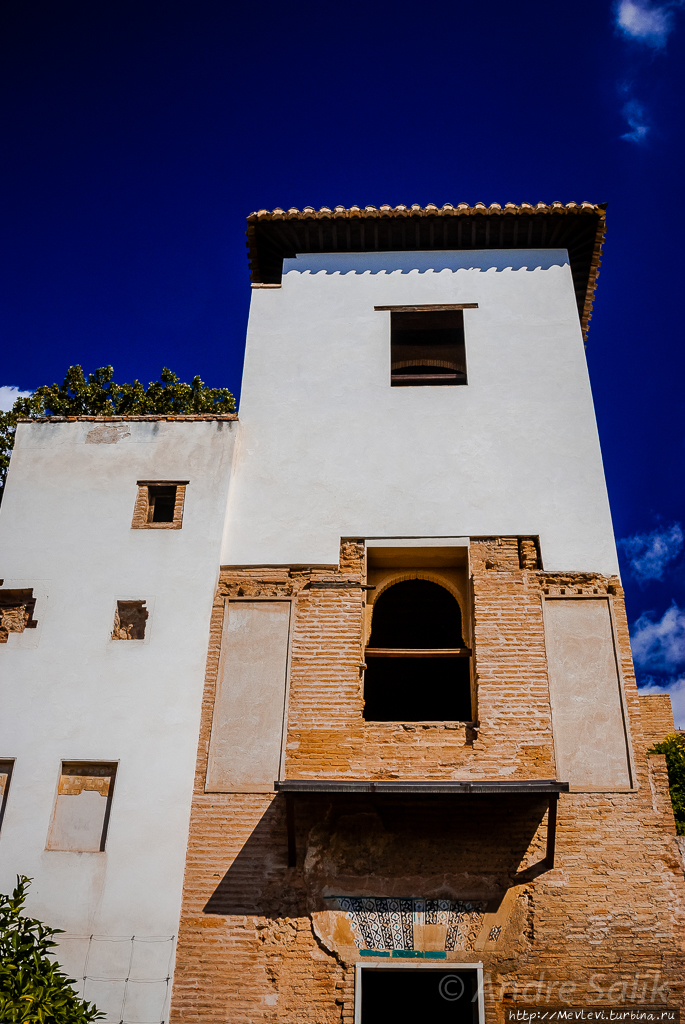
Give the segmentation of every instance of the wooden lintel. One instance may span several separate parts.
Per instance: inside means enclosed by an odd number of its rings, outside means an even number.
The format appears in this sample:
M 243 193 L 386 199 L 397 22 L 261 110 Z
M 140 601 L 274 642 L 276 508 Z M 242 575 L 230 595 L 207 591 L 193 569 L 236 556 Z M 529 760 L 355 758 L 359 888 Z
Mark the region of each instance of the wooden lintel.
M 473 652 L 470 648 L 431 649 L 371 648 L 366 648 L 365 657 L 383 657 L 390 658 L 394 657 L 439 658 L 462 657 L 470 657 Z
M 467 309 L 478 308 L 478 303 L 462 303 L 460 304 L 436 304 L 414 305 L 400 305 L 374 306 L 374 311 L 410 312 L 457 311 Z
M 391 374 L 391 383 L 395 385 L 399 384 L 432 381 L 442 381 L 461 382 L 465 380 L 466 374 L 462 372 L 457 373 L 441 374 Z

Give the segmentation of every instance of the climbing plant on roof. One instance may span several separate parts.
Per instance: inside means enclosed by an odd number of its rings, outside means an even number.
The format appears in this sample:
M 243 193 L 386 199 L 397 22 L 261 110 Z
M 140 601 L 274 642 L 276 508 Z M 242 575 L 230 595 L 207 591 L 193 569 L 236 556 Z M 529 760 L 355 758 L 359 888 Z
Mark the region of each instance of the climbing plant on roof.
M 72 986 L 75 982 L 64 974 L 51 951 L 57 944 L 52 938 L 62 930 L 48 927 L 39 920 L 26 916 L 23 911 L 31 879 L 19 875 L 12 896 L 0 894 L 0 1020 L 8 1024 L 89 1024 L 104 1017 L 95 1005 L 79 998 Z
M 35 418 L 47 416 L 107 416 L 225 414 L 235 412 L 235 399 L 227 388 L 208 388 L 198 375 L 189 383 L 184 383 L 168 368 L 163 368 L 159 380 L 150 382 L 147 387 L 137 380 L 130 384 L 118 384 L 113 381 L 113 366 L 101 367 L 86 376 L 80 364 L 68 368 L 62 384 L 41 385 L 30 396 L 18 398 L 9 412 L 0 413 L 0 500 L 9 466 L 18 418 Z

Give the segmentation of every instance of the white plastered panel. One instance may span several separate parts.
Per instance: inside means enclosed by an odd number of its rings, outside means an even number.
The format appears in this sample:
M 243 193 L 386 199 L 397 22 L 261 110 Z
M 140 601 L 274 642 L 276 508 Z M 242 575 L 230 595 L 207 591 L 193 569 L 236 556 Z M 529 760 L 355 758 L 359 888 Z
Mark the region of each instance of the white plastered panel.
M 572 789 L 595 791 L 631 788 L 630 762 L 624 719 L 623 700 L 609 600 L 605 598 L 589 599 L 560 598 L 545 600 L 545 630 L 558 780 L 570 783 Z
M 278 775 L 283 728 L 290 617 L 290 603 L 281 601 L 233 601 L 226 604 L 222 642 L 222 651 L 210 746 L 206 790 L 216 792 L 272 792 Z

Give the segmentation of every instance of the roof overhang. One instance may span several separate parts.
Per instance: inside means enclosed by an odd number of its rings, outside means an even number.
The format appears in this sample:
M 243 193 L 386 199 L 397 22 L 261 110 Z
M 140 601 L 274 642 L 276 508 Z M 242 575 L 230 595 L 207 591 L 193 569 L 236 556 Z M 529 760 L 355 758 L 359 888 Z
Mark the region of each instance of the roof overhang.
M 550 795 L 569 792 L 569 784 L 552 780 L 525 780 L 463 781 L 448 780 L 406 781 L 391 780 L 385 781 L 353 780 L 283 780 L 274 783 L 276 791 L 287 795 L 304 794 L 373 794 L 377 795 L 404 794 L 422 795 L 426 794 L 447 795 L 467 794 L 478 795 L 485 794 L 508 795 Z
M 605 204 L 555 202 L 551 204 L 475 204 L 412 206 L 350 207 L 289 209 L 261 210 L 247 217 L 247 241 L 251 278 L 253 284 L 277 284 L 281 282 L 283 259 L 306 253 L 396 252 L 403 251 L 563 248 L 568 250 L 581 326 L 585 337 L 591 313 L 605 230 Z

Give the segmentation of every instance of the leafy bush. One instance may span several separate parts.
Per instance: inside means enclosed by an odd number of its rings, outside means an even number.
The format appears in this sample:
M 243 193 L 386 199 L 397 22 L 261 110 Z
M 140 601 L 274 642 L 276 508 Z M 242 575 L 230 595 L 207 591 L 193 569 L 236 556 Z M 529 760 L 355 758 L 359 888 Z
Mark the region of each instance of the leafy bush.
M 665 738 L 662 742 L 656 744 L 647 752 L 664 754 L 666 758 L 670 792 L 676 825 L 677 835 L 685 835 L 685 735 L 674 733 Z
M 103 416 L 160 414 L 165 415 L 188 415 L 206 413 L 234 413 L 235 405 L 233 395 L 225 388 L 208 388 L 197 375 L 190 384 L 184 383 L 168 368 L 163 368 L 159 381 L 150 382 L 147 389 L 137 380 L 130 384 L 119 385 L 113 382 L 113 366 L 100 367 L 86 377 L 80 365 L 69 367 L 62 384 L 42 385 L 30 396 L 17 399 L 11 411 L 6 413 L 0 412 L 0 499 L 9 466 L 17 419 L 22 417 L 99 415 Z
M 38 920 L 23 916 L 22 911 L 30 881 L 26 876 L 17 876 L 17 885 L 11 897 L 0 893 L 0 1020 L 6 1024 L 87 1024 L 105 1017 L 95 1006 L 79 998 L 71 987 L 74 979 L 67 978 L 48 951 L 58 944 L 51 939 L 62 930 L 47 927 Z

